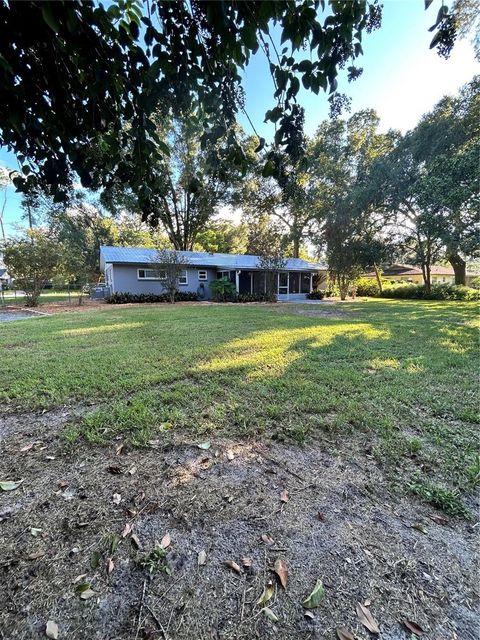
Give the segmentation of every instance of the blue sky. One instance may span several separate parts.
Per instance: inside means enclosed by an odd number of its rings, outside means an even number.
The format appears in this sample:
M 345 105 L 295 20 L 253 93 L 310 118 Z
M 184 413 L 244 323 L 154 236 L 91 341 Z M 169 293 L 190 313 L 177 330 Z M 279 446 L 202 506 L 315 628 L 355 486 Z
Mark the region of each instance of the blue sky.
M 382 129 L 395 128 L 405 131 L 415 126 L 422 114 L 430 110 L 443 95 L 454 93 L 476 73 L 480 73 L 480 66 L 475 60 L 471 44 L 468 40 L 458 41 L 449 60 L 444 60 L 428 48 L 431 36 L 428 30 L 435 18 L 439 2 L 434 2 L 428 11 L 424 10 L 424 0 L 384 0 L 384 7 L 382 27 L 371 34 L 365 34 L 363 40 L 364 54 L 358 63 L 364 68 L 363 75 L 356 81 L 349 84 L 343 76 L 339 83 L 339 89 L 352 97 L 352 112 L 365 108 L 375 108 L 380 117 Z M 268 139 L 272 136 L 273 125 L 263 123 L 265 110 L 274 106 L 272 82 L 265 59 L 257 54 L 252 59 L 244 75 L 244 87 L 246 91 L 246 109 L 259 134 Z M 313 134 L 320 122 L 328 116 L 328 104 L 325 94 L 315 95 L 302 89 L 298 98 L 306 110 L 306 134 Z M 14 225 L 20 222 L 20 195 L 9 189 L 4 221 L 7 235 L 14 232 Z M 0 149 L 0 165 L 16 168 L 15 157 L 4 149 Z M 254 133 L 245 117 L 241 116 L 239 120 L 247 133 Z

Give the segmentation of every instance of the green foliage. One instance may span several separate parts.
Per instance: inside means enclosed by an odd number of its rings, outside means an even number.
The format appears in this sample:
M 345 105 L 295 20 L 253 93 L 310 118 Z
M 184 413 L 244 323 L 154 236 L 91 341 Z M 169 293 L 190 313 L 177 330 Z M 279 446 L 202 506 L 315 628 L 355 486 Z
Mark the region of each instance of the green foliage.
M 171 303 L 171 298 L 168 293 L 158 294 L 137 294 L 116 292 L 106 297 L 105 301 L 110 304 L 146 303 Z M 199 300 L 198 294 L 195 292 L 186 292 L 178 291 L 175 296 L 175 300 L 178 302 L 195 302 Z
M 236 294 L 236 288 L 234 284 L 227 278 L 223 277 L 213 281 L 208 284 L 212 292 L 213 296 L 216 301 L 220 301 L 224 302 L 233 300 Z
M 329 92 L 332 105 L 338 105 L 337 74 L 347 63 L 352 65 L 351 79 L 361 72 L 351 63 L 362 54 L 362 35 L 380 26 L 382 6 L 362 0 L 330 0 L 319 7 L 310 0 L 292 1 L 216 3 L 187 1 L 142 3 L 138 0 L 118 0 L 106 6 L 96 2 L 4 2 L 0 4 L 0 92 L 3 98 L 0 114 L 0 143 L 17 153 L 23 168 L 15 183 L 19 189 L 27 191 L 38 181 L 51 185 L 56 198 L 62 198 L 77 173 L 84 187 L 97 189 L 123 183 L 134 193 L 144 216 L 155 215 L 151 195 L 157 191 L 158 169 L 153 159 L 168 155 L 169 149 L 157 134 L 154 113 L 163 118 L 200 109 L 204 126 L 202 145 L 219 140 L 234 122 L 236 114 L 244 106 L 241 71 L 268 38 L 280 33 L 281 44 L 291 49 L 293 55 L 268 56 L 269 68 L 275 81 L 274 106 L 266 112 L 266 119 L 277 123 L 275 144 L 288 154 L 298 153 L 302 146 L 303 111 L 297 100 L 301 79 L 304 89 Z M 233 134 L 228 144 L 230 160 L 241 165 L 245 158 Z
M 157 542 L 154 547 L 153 550 L 145 554 L 140 558 L 139 563 L 150 575 L 160 572 L 166 573 L 168 576 L 173 572 L 167 561 L 167 550 L 165 549 Z
M 325 291 L 319 289 L 314 291 L 307 294 L 307 299 L 314 300 L 322 300 L 325 296 Z
M 10 240 L 5 243 L 3 249 L 3 260 L 9 273 L 15 281 L 15 287 L 25 291 L 27 306 L 36 306 L 42 291 L 47 283 L 53 278 L 66 272 L 67 253 L 64 246 L 60 243 L 45 230 L 39 229 L 35 230 L 29 230 L 23 238 Z
M 383 290 L 379 295 L 384 298 L 412 299 L 435 300 L 480 301 L 480 291 L 472 288 L 456 285 L 441 284 L 431 286 L 430 292 L 424 285 L 406 284 L 405 285 L 385 286 Z
M 416 495 L 426 502 L 452 516 L 456 516 L 468 519 L 472 519 L 472 513 L 464 505 L 458 495 L 458 491 L 453 491 L 445 487 L 417 478 L 413 478 L 408 484 L 408 487 L 413 494 Z
M 238 293 L 232 297 L 230 301 L 236 303 L 241 303 L 262 302 L 270 302 L 272 301 L 268 294 L 260 293 Z
M 365 296 L 372 297 L 379 297 L 380 291 L 378 284 L 376 279 L 370 278 L 359 278 L 356 282 L 356 294 L 361 297 Z

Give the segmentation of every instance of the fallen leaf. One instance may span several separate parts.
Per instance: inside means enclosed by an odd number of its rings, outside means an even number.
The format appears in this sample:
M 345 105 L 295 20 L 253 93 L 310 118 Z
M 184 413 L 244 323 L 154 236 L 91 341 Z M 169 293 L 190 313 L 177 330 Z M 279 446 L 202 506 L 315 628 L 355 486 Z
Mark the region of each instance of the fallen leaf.
M 233 452 L 230 450 L 229 449 L 226 453 L 226 456 L 229 461 L 232 461 L 234 458 L 235 457 Z
M 67 487 L 68 487 L 68 482 L 64 480 L 60 480 L 58 483 L 58 486 L 63 489 Z
M 378 635 L 380 632 L 378 624 L 368 609 L 362 604 L 357 602 L 356 610 L 358 618 L 363 625 L 372 633 Z
M 136 473 L 137 469 L 138 468 L 134 465 L 128 470 L 128 474 L 130 475 L 134 475 Z
M 39 552 L 34 552 L 30 553 L 27 557 L 28 560 L 35 560 L 40 558 L 44 556 L 46 552 L 42 551 L 37 551 Z
M 125 446 L 125 443 L 120 443 L 116 448 L 116 455 L 120 455 L 123 450 Z
M 20 449 L 19 451 L 22 452 L 26 452 L 32 449 L 35 443 L 35 442 L 28 444 Z
M 339 640 L 354 640 L 354 636 L 353 635 L 347 628 L 343 627 L 340 627 L 336 629 L 336 633 Z
M 270 621 L 274 622 L 278 622 L 279 619 L 271 609 L 267 607 L 266 607 L 262 610 L 264 614 Z
M 272 581 L 269 581 L 265 587 L 261 595 L 256 604 L 259 605 L 263 605 L 267 603 L 272 597 L 274 593 L 274 586 Z
M 363 604 L 365 607 L 369 607 L 371 605 L 371 601 L 370 599 L 366 599 L 363 603 Z
M 73 580 L 73 584 L 74 584 L 85 578 L 88 574 L 80 574 Z M 89 586 L 88 584 L 87 587 Z M 77 589 L 78 591 L 78 588 Z
M 92 569 L 95 569 L 99 567 L 100 563 L 101 555 L 99 551 L 98 550 L 93 552 L 91 557 L 90 560 L 90 565 Z
M 228 561 L 224 561 L 225 566 L 229 567 L 230 568 L 239 574 L 242 574 L 242 571 L 240 567 L 235 561 L 231 560 L 226 560 Z
M 48 620 L 46 624 L 46 628 L 45 631 L 46 636 L 52 640 L 56 640 L 58 639 L 59 629 L 57 624 L 52 620 Z
M 114 568 L 114 563 L 112 559 L 110 558 L 108 558 L 106 567 L 107 571 L 107 574 L 111 574 Z
M 108 472 L 114 475 L 119 475 L 123 473 L 122 469 L 120 466 L 116 465 L 111 465 L 107 467 Z
M 140 550 L 142 549 L 142 545 L 137 535 L 132 533 L 131 538 L 132 543 Z
M 252 562 L 251 558 L 245 557 L 243 558 L 242 559 L 242 564 L 243 566 L 248 568 L 252 566 Z
M 288 502 L 289 498 L 289 493 L 287 489 L 283 489 L 280 494 L 280 500 L 285 503 Z
M 132 525 L 128 523 L 126 523 L 121 535 L 122 538 L 124 538 L 128 536 L 132 531 Z
M 80 598 L 83 600 L 87 600 L 95 596 L 95 592 L 91 589 L 87 589 L 81 593 Z
M 0 489 L 4 491 L 12 491 L 16 489 L 23 483 L 23 479 L 17 482 L 13 481 L 0 481 Z
M 208 450 L 211 446 L 211 444 L 208 440 L 207 442 L 199 443 L 197 446 L 198 448 L 204 450 Z
M 114 504 L 119 505 L 121 501 L 121 495 L 117 493 L 114 493 L 112 497 Z
M 324 594 L 324 590 L 322 580 L 318 579 L 316 584 L 313 590 L 310 595 L 306 598 L 302 604 L 303 608 L 310 609 L 318 607 L 322 599 Z
M 416 523 L 410 526 L 412 528 L 422 533 L 423 534 L 427 535 L 428 533 L 427 529 L 420 523 Z
M 277 575 L 283 588 L 286 589 L 288 578 L 288 571 L 287 567 L 285 563 L 282 559 L 276 559 L 274 565 L 274 571 Z
M 449 520 L 446 518 L 442 516 L 436 514 L 432 514 L 428 516 L 431 517 L 429 518 L 438 524 L 443 525 L 445 526 L 449 523 Z
M 163 537 L 160 543 L 160 546 L 164 549 L 166 549 L 171 543 L 171 537 L 169 533 L 167 532 Z
M 30 530 L 31 535 L 35 537 L 37 537 L 42 531 L 42 529 L 41 528 L 31 527 Z
M 203 550 L 202 550 L 198 553 L 197 562 L 198 566 L 202 566 L 206 564 L 207 556 L 206 552 Z
M 76 592 L 80 594 L 86 591 L 91 589 L 91 585 L 88 583 L 84 582 L 79 584 L 78 585 L 75 589 Z M 88 574 L 84 574 L 85 576 Z
M 261 538 L 264 543 L 268 545 L 270 545 L 274 543 L 274 540 L 270 536 L 266 534 L 262 534 Z
M 51 461 L 51 460 L 55 460 L 55 456 L 54 456 L 49 455 L 45 457 L 45 459 Z
M 314 620 L 315 618 L 315 616 L 313 612 L 309 610 L 306 610 L 304 613 L 304 617 L 308 618 L 309 619 Z
M 404 620 L 403 623 L 406 628 L 415 635 L 420 637 L 420 636 L 424 634 L 425 632 L 419 625 L 412 621 L 408 620 Z

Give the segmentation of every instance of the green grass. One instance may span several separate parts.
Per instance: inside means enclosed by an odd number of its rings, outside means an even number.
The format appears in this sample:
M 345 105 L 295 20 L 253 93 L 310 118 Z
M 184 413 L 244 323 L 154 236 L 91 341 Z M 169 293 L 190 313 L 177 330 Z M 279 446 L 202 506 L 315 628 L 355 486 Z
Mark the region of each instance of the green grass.
M 371 452 L 395 482 L 409 488 L 436 505 L 451 498 L 466 495 L 478 481 L 477 307 L 474 303 L 384 300 L 330 307 L 305 306 L 305 312 L 339 309 L 344 316 L 316 317 L 295 314 L 290 306 L 267 307 L 263 305 L 106 307 L 98 311 L 38 318 L 1 326 L 2 374 L 0 401 L 20 410 L 48 408 L 77 400 L 99 402 L 102 406 L 68 428 L 67 437 L 72 444 L 80 437 L 101 445 L 122 434 L 139 447 L 154 437 L 167 440 L 170 433 L 185 433 L 185 439 L 212 434 L 284 439 L 300 442 L 321 436 L 343 440 L 359 435 L 371 443 Z

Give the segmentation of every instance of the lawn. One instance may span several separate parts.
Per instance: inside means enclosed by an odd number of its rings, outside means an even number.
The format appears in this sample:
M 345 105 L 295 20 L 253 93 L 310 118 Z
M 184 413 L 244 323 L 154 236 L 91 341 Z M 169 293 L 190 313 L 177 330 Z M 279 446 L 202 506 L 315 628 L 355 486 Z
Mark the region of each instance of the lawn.
M 38 302 L 42 305 L 68 301 L 77 304 L 80 293 L 78 290 L 64 291 L 44 290 L 41 295 Z M 25 305 L 26 299 L 22 292 L 11 290 L 4 291 L 2 296 L 3 300 L 6 305 Z
M 12 410 L 21 411 L 52 408 L 76 402 L 98 405 L 67 426 L 64 437 L 73 444 L 80 438 L 94 444 L 104 444 L 121 435 L 136 447 L 158 438 L 167 443 L 174 434 L 187 440 L 217 436 L 262 438 L 303 443 L 317 438 L 327 443 L 367 434 L 372 445 L 368 452 L 386 471 L 392 482 L 453 514 L 467 515 L 464 506 L 479 476 L 477 378 L 477 307 L 472 303 L 391 300 L 331 306 L 202 305 L 107 307 L 95 312 L 57 315 L 1 326 L 2 374 L 0 401 Z

